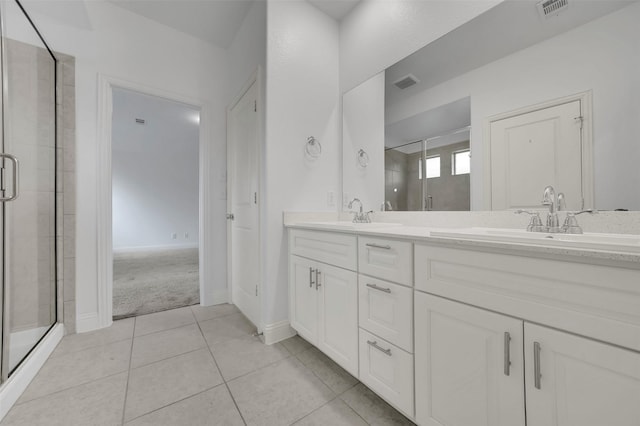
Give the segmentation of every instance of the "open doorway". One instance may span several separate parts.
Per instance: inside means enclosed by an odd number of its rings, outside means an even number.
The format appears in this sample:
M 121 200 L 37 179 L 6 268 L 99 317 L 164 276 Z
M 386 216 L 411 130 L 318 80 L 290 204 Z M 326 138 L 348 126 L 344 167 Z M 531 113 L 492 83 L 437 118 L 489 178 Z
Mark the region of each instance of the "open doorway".
M 192 305 L 200 302 L 199 267 L 199 108 L 181 103 L 120 88 L 113 88 L 112 140 L 112 214 L 113 268 L 113 318 L 118 319 Z

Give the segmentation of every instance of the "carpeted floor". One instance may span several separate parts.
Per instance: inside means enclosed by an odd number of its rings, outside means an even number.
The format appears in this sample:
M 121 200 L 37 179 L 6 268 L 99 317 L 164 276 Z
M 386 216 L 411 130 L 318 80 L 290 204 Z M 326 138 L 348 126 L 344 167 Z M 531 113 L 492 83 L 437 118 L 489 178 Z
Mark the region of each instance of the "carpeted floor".
M 124 253 L 114 253 L 113 294 L 113 318 L 118 319 L 172 309 L 199 303 L 198 248 L 161 251 L 151 251 Z

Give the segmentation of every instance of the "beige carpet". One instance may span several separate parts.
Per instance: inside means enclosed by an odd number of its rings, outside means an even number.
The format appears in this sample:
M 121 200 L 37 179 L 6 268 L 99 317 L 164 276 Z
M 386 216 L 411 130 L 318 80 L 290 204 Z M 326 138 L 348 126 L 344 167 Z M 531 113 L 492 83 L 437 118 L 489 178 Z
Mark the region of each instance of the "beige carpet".
M 199 303 L 198 248 L 161 251 L 150 251 L 126 253 L 114 253 L 113 294 L 113 318 L 118 319 L 172 309 Z

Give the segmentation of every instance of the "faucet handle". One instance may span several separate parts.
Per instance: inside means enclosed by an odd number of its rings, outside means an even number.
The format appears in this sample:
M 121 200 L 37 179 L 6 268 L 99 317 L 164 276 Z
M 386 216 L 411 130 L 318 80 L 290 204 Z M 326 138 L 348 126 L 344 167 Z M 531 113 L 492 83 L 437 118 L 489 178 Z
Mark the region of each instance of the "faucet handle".
M 544 227 L 538 211 L 530 211 L 519 209 L 514 211 L 515 214 L 524 214 L 522 213 L 528 214 L 532 217 L 527 227 L 527 231 L 532 232 L 543 232 L 545 228 Z
M 563 232 L 571 234 L 581 234 L 584 232 L 578 223 L 576 216 L 585 213 L 596 214 L 599 212 L 594 209 L 587 209 L 581 211 L 571 212 L 567 212 L 566 218 L 562 227 Z

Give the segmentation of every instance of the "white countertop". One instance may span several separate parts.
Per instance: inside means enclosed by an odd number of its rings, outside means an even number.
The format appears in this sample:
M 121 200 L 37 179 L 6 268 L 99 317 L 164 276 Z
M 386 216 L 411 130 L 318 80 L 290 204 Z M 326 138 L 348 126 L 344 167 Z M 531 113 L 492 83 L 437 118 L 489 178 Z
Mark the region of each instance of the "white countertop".
M 625 251 L 624 247 L 620 248 L 613 245 L 605 248 L 601 246 L 596 249 L 581 247 L 568 247 L 563 245 L 561 241 L 553 241 L 548 244 L 543 240 L 534 243 L 520 242 L 515 239 L 496 241 L 484 238 L 476 238 L 471 234 L 461 234 L 457 236 L 433 236 L 433 232 L 445 232 L 451 235 L 453 231 L 459 231 L 459 228 L 441 228 L 379 223 L 373 225 L 350 228 L 348 222 L 304 222 L 286 223 L 286 228 L 345 233 L 378 237 L 408 239 L 418 243 L 425 243 L 461 249 L 491 251 L 522 256 L 529 256 L 585 263 L 595 263 L 613 266 L 640 269 L 640 249 Z

